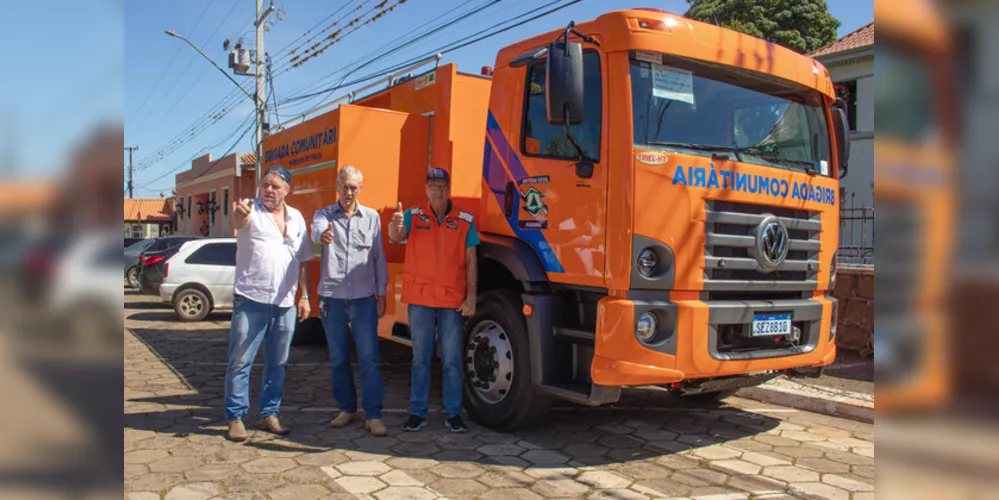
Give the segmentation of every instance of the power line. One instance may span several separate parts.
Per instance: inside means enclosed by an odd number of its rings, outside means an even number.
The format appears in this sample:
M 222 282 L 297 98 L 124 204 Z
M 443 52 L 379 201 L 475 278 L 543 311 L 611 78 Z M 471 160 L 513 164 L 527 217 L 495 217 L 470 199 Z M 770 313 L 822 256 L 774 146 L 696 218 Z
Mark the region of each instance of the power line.
M 194 177 L 192 180 L 201 177 L 207 173 L 223 158 L 227 157 L 250 130 L 254 128 L 252 121 L 253 115 L 250 115 L 251 120 L 246 120 L 229 136 L 230 138 L 244 126 L 246 126 L 246 128 L 240 136 L 221 157 L 210 165 L 208 169 Z M 151 185 L 156 182 L 168 176 L 189 165 L 197 156 L 197 155 L 186 162 L 181 164 L 167 172 L 147 182 L 147 185 Z
M 389 53 L 396 51 L 405 46 L 443 29 L 453 25 L 458 21 L 463 20 L 499 2 L 501 0 L 491 0 L 484 5 L 476 8 L 471 11 L 462 13 L 450 20 L 446 20 L 431 30 L 423 33 L 417 37 L 407 41 L 403 39 L 408 36 L 434 23 L 437 19 L 433 19 L 397 38 L 366 54 L 360 58 L 337 70 L 319 79 L 317 83 L 309 84 L 295 90 L 294 92 L 299 92 L 310 88 L 322 86 L 322 81 L 329 79 L 338 74 L 342 74 L 350 68 L 376 54 Z M 473 0 L 468 0 L 461 5 L 469 4 Z M 394 45 L 391 49 L 387 47 Z
M 143 100 L 142 103 L 129 121 L 134 122 L 134 121 L 146 104 L 151 96 L 159 86 L 167 72 L 179 55 L 181 51 L 181 47 L 178 47 L 171 61 L 165 66 L 163 71 L 157 79 L 155 84 Z M 211 0 L 202 12 L 195 24 L 189 31 L 193 33 L 196 29 L 215 0 Z
M 344 84 L 335 85 L 319 91 L 285 99 L 282 103 L 285 104 L 333 92 L 340 88 L 347 87 L 365 82 L 391 72 L 397 71 L 436 54 L 445 54 L 468 46 L 536 20 L 575 4 L 583 0 L 573 0 L 565 4 L 553 8 L 527 19 L 490 33 L 474 38 L 475 37 L 508 22 L 515 20 L 547 7 L 557 4 L 560 0 L 556 0 L 542 6 L 458 40 L 391 67 Z M 364 67 L 378 60 L 377 57 L 359 66 Z
M 225 23 L 229 20 L 239 5 L 240 0 L 235 0 L 225 18 L 217 25 L 215 30 L 205 40 L 202 46 L 207 46 Z M 192 56 L 187 65 L 177 76 L 170 88 L 163 94 L 164 102 L 166 97 L 170 95 L 173 90 L 181 80 L 197 58 L 196 56 Z M 132 134 L 137 133 L 148 120 L 152 113 L 145 116 L 139 123 L 132 128 Z M 174 105 L 170 106 L 170 110 L 168 114 L 173 112 L 177 108 L 176 103 L 181 101 L 177 100 Z M 197 81 L 189 87 L 188 92 L 197 84 Z M 201 76 L 205 75 L 203 71 Z
M 340 79 L 334 87 L 342 88 L 343 80 L 372 61 L 361 63 L 373 55 L 377 54 L 373 60 L 379 60 L 383 54 L 396 52 L 416 42 L 477 14 L 489 7 L 496 4 L 499 0 L 493 0 L 485 4 L 462 13 L 449 20 L 445 20 L 435 27 L 418 35 L 414 38 L 406 40 L 405 37 L 429 25 L 433 24 L 434 20 L 429 21 L 409 32 L 399 39 L 390 42 L 343 67 L 318 80 L 318 82 L 301 87 L 294 92 L 299 92 L 311 88 L 322 87 L 323 81 L 331 78 L 335 75 L 343 73 L 352 67 L 345 77 Z M 321 107 L 325 101 L 312 109 Z M 386 50 L 386 46 L 395 45 Z M 471 0 L 464 3 L 471 3 Z

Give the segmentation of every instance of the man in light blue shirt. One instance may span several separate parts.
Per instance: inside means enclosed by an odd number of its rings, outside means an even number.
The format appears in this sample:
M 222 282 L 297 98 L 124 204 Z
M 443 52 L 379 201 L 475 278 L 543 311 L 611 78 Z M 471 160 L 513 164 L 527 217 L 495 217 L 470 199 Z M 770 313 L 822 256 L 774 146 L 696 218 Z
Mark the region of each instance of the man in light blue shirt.
M 331 365 L 333 395 L 342 412 L 328 424 L 333 427 L 342 427 L 360 418 L 357 409 L 357 396 L 349 360 L 349 334 L 353 333 L 355 348 L 361 370 L 362 404 L 365 414 L 365 428 L 375 436 L 384 436 L 388 432 L 381 420 L 384 387 L 380 370 L 378 343 L 378 320 L 384 315 L 386 304 L 387 267 L 382 238 L 381 221 L 378 212 L 357 202 L 357 197 L 361 190 L 363 177 L 360 171 L 349 165 L 340 169 L 336 183 L 338 202 L 316 211 L 312 223 L 312 241 L 321 244 L 321 277 L 318 287 L 320 314 L 326 334 Z

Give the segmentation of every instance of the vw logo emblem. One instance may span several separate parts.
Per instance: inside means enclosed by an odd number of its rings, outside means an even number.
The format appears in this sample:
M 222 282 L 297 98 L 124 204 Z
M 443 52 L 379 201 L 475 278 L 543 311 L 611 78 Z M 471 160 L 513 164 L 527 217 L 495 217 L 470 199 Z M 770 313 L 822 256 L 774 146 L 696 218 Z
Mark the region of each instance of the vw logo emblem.
M 785 260 L 788 253 L 790 240 L 787 228 L 775 215 L 767 214 L 764 219 L 755 229 L 755 244 L 751 252 L 765 272 L 775 271 Z

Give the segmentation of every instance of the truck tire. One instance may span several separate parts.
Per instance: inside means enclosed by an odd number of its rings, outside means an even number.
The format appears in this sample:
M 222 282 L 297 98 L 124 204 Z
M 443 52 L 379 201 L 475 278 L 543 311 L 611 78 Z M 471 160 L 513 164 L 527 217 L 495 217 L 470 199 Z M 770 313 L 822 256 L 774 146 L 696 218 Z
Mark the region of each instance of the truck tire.
M 175 293 L 173 300 L 174 309 L 179 318 L 183 321 L 187 322 L 200 321 L 204 320 L 212 309 L 212 305 L 210 299 L 202 290 L 195 288 L 186 288 Z
M 479 295 L 475 315 L 466 321 L 463 339 L 464 396 L 465 406 L 473 420 L 484 426 L 500 431 L 510 431 L 529 425 L 544 415 L 550 404 L 550 397 L 540 394 L 532 379 L 530 345 L 524 319 L 521 312 L 521 301 L 516 293 L 506 290 L 490 290 Z

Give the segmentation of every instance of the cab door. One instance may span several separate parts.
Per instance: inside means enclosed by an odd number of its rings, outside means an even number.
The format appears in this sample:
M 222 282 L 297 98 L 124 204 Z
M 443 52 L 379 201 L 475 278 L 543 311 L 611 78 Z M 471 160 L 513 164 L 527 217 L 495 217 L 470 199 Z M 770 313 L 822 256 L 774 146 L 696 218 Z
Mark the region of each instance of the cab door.
M 517 158 L 511 158 L 509 165 L 515 177 L 515 208 L 510 217 L 510 225 L 522 239 L 532 244 L 541 256 L 546 253 L 555 257 L 544 259 L 550 280 L 581 285 L 603 287 L 605 274 L 606 214 L 607 185 L 606 144 L 602 139 L 604 111 L 603 106 L 603 68 L 599 52 L 587 49 L 584 53 L 584 120 L 570 127 L 571 135 L 582 150 L 585 162 L 593 164 L 592 173 L 577 169 L 579 153 L 566 136 L 564 125 L 548 124 L 545 97 L 545 60 L 541 59 L 528 64 L 524 73 L 523 107 L 518 124 L 515 118 L 514 127 L 520 127 L 519 144 L 512 145 L 517 151 L 521 168 L 517 168 Z

